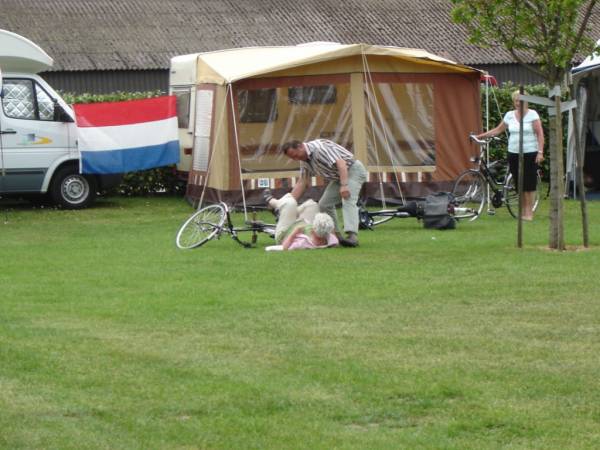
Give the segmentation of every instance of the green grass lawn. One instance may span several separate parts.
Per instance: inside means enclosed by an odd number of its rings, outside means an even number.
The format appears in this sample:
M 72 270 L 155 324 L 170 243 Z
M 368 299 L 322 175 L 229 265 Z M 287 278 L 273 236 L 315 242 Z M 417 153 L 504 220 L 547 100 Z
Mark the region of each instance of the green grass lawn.
M 425 231 L 415 219 L 395 220 L 360 234 L 360 248 L 270 253 L 262 249 L 272 241 L 260 235 L 257 249 L 244 249 L 226 237 L 191 251 L 176 250 L 173 239 L 181 222 L 193 211 L 184 200 L 175 198 L 101 199 L 95 208 L 82 211 L 63 211 L 0 203 L 0 449 L 469 449 L 596 449 L 600 447 L 600 256 L 600 203 L 590 203 L 591 250 L 548 252 L 547 204 L 533 223 L 524 223 L 525 249 L 516 249 L 516 223 L 504 209 L 471 223 L 460 223 L 455 231 Z M 566 202 L 566 239 L 569 246 L 581 243 L 578 203 Z

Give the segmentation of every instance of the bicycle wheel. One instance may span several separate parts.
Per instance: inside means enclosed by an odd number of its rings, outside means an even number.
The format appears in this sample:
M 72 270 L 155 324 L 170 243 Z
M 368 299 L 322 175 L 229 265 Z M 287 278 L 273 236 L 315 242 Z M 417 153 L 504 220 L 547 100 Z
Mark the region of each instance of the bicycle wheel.
M 382 224 L 389 221 L 394 218 L 393 214 L 397 211 L 392 209 L 387 209 L 385 210 L 381 210 L 370 213 L 373 222 L 372 222 L 374 226 Z
M 392 219 L 395 211 L 390 209 L 374 211 L 375 212 L 370 212 L 365 208 L 361 207 L 359 210 L 359 229 L 371 229 L 375 226 L 386 222 Z
M 477 219 L 482 212 L 486 199 L 485 191 L 486 182 L 483 176 L 477 170 L 466 170 L 459 175 L 454 184 L 452 192 L 454 196 L 456 204 L 454 217 L 458 219 L 467 219 L 470 221 Z
M 518 218 L 519 198 L 512 174 L 509 173 L 506 178 L 503 189 L 504 200 L 508 210 L 512 217 Z M 532 210 L 535 212 L 543 195 L 542 188 L 543 190 L 540 171 L 537 171 L 536 190 Z
M 225 209 L 222 205 L 218 204 L 204 207 L 196 212 L 186 220 L 179 230 L 176 237 L 176 244 L 179 249 L 189 249 L 199 247 L 211 239 L 221 231 L 226 215 Z

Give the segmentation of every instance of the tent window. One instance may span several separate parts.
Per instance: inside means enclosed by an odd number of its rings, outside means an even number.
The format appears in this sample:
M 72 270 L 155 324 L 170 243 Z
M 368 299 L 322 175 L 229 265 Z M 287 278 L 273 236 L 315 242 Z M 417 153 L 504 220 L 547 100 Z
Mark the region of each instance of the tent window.
M 296 139 L 305 141 L 322 137 L 330 139 L 351 150 L 353 146 L 351 92 L 349 81 L 337 83 L 330 90 L 335 92 L 335 103 L 322 104 L 308 103 L 293 103 L 288 100 L 289 88 L 300 88 L 301 80 L 292 80 L 293 86 L 288 85 L 275 88 L 275 93 L 271 96 L 273 102 L 277 101 L 277 111 L 274 104 L 271 109 L 272 113 L 268 123 L 240 123 L 237 129 L 239 142 L 242 173 L 248 173 L 290 171 L 298 171 L 298 163 L 280 154 L 278 150 L 282 143 Z M 243 106 L 240 101 L 238 96 L 238 105 Z M 242 108 L 240 108 L 240 117 L 242 117 Z M 248 92 L 261 92 L 257 90 Z M 245 92 L 240 89 L 239 93 Z
M 374 166 L 426 166 L 435 165 L 435 133 L 434 112 L 434 87 L 432 83 L 399 83 L 376 83 L 373 90 L 368 91 L 367 113 L 368 131 L 368 164 Z
M 257 89 L 255 90 L 240 90 L 238 93 L 238 105 L 240 122 L 245 123 L 266 123 L 275 121 L 277 118 L 277 100 L 276 89 Z
M 289 102 L 295 104 L 334 104 L 336 101 L 337 91 L 335 85 L 326 85 L 322 86 L 289 87 L 288 94 Z

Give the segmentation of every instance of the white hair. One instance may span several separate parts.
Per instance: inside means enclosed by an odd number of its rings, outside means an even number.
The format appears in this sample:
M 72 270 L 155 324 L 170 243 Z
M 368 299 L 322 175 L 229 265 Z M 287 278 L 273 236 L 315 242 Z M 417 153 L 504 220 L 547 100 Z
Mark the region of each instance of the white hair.
M 324 213 L 317 213 L 314 218 L 312 225 L 313 225 L 313 229 L 316 235 L 322 238 L 326 238 L 334 229 L 334 223 L 332 218 L 328 214 Z

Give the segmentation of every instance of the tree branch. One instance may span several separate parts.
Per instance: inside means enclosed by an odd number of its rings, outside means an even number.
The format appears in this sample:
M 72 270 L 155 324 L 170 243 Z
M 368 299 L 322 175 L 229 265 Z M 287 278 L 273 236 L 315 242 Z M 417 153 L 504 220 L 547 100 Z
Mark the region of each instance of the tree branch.
M 598 0 L 591 0 L 585 12 L 583 20 L 571 47 L 569 51 L 569 60 L 573 58 L 579 46 L 584 34 L 589 20 L 592 12 Z
M 516 53 L 514 49 L 507 49 L 511 55 L 515 60 L 519 64 L 524 67 L 524 68 L 545 79 L 546 78 L 546 74 L 542 71 L 530 64 L 525 62 L 521 57 L 521 56 Z

